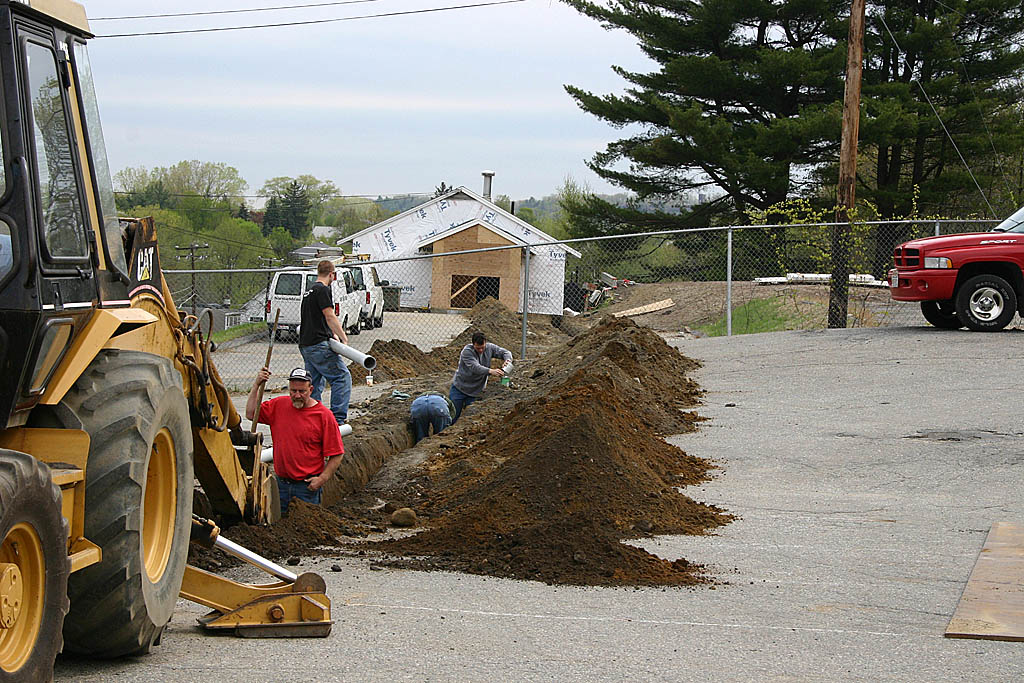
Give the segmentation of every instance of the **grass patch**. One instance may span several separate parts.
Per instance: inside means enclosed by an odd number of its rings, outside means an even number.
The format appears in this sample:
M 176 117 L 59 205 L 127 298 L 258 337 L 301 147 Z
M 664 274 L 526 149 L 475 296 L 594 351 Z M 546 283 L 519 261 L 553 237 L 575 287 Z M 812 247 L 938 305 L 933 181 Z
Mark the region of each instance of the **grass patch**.
M 254 322 L 250 323 L 246 323 L 224 330 L 214 332 L 210 335 L 210 339 L 216 343 L 221 343 L 257 332 L 266 331 L 266 323 L 262 322 Z
M 802 329 L 812 322 L 806 313 L 794 309 L 781 298 L 766 298 L 762 299 L 753 299 L 732 309 L 732 331 L 734 335 Z M 727 319 L 723 318 L 709 325 L 698 328 L 709 336 L 725 336 L 727 332 Z

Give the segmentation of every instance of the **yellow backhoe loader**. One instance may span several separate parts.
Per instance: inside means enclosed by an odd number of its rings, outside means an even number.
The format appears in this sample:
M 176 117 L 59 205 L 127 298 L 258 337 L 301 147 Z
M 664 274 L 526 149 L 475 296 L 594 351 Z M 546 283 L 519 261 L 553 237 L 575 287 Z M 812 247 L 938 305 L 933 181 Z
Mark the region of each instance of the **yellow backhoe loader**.
M 159 640 L 179 594 L 212 608 L 200 625 L 256 636 L 325 635 L 330 631 L 330 606 L 321 577 L 293 574 L 218 537 L 217 526 L 192 514 L 193 487 L 197 479 L 219 518 L 266 524 L 278 510 L 275 481 L 260 459 L 260 439 L 239 429 L 239 418 L 211 360 L 208 315 L 188 316 L 177 310 L 161 273 L 153 221 L 118 219 L 86 46 L 91 36 L 83 7 L 69 0 L 0 0 L 0 483 L 0 680 L 42 680 L 51 677 L 55 656 L 61 650 L 109 658 L 144 653 Z M 267 570 L 276 580 L 259 586 L 240 584 L 185 566 L 189 539 L 222 548 Z

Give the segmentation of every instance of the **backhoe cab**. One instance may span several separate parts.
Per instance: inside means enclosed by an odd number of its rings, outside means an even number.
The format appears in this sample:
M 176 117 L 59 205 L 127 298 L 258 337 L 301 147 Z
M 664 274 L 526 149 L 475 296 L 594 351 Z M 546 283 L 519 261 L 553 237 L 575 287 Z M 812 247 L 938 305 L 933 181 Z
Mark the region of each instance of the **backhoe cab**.
M 209 522 L 192 521 L 193 480 L 198 479 L 213 511 L 223 520 L 273 521 L 279 511 L 275 480 L 260 459 L 260 438 L 246 433 L 215 368 L 202 324 L 208 315 L 189 316 L 179 313 L 162 277 L 153 221 L 118 218 L 86 46 L 91 36 L 83 7 L 68 0 L 0 1 L 0 483 L 0 679 L 41 680 L 48 678 L 61 643 L 70 651 L 104 658 L 143 653 L 158 641 L 180 594 L 216 610 L 203 623 L 255 634 L 326 635 L 330 628 L 330 603 L 315 576 L 281 577 L 266 586 L 231 585 L 190 570 L 183 590 L 189 536 Z

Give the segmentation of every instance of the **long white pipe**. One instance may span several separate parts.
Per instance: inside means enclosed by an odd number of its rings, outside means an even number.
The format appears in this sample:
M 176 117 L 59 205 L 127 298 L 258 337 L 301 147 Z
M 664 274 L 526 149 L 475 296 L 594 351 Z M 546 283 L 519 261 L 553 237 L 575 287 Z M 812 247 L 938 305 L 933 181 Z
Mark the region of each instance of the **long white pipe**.
M 214 547 L 219 548 L 224 552 L 259 568 L 282 580 L 294 583 L 297 579 L 297 575 L 269 560 L 219 535 L 214 542 Z
M 376 366 L 376 361 L 374 357 L 363 353 L 333 338 L 329 340 L 329 345 L 334 352 L 362 365 L 366 369 L 372 371 Z
M 273 463 L 273 446 L 261 449 L 261 461 L 264 463 Z M 342 424 L 339 429 L 340 435 L 343 437 L 353 434 L 353 430 L 352 426 L 348 424 Z

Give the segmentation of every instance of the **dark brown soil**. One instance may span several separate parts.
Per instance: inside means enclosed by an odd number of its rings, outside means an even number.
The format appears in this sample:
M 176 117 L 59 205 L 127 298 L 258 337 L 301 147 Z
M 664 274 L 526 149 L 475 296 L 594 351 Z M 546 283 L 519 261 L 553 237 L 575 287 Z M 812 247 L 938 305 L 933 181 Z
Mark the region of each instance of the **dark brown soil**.
M 447 369 L 450 365 L 439 357 L 424 352 L 414 345 L 399 339 L 388 340 L 376 340 L 372 345 L 369 353 L 378 363 L 372 373 L 376 382 L 407 378 Z M 361 366 L 354 363 L 349 366 L 354 384 L 364 383 L 368 372 Z
M 718 509 L 694 502 L 675 489 L 707 480 L 712 464 L 667 444 L 658 433 L 691 430 L 696 416 L 681 409 L 693 406 L 700 391 L 680 373 L 695 366 L 655 335 L 628 321 L 610 319 L 543 358 L 554 371 L 539 393 L 502 416 L 493 414 L 461 438 L 462 446 L 443 450 L 425 462 L 425 494 L 416 507 L 430 528 L 415 536 L 377 544 L 384 552 L 405 557 L 394 564 L 581 585 L 690 585 L 706 580 L 699 567 L 684 561 L 668 562 L 620 540 L 656 534 L 701 534 L 732 519 Z
M 690 585 L 711 580 L 700 566 L 683 559 L 668 561 L 621 541 L 658 534 L 703 534 L 733 519 L 724 511 L 691 500 L 677 489 L 707 480 L 714 465 L 666 443 L 661 436 L 695 429 L 701 389 L 686 375 L 699 365 L 666 344 L 656 333 L 627 319 L 606 318 L 572 339 L 550 326 L 543 332 L 554 345 L 545 354 L 518 362 L 511 387 L 489 386 L 483 399 L 472 405 L 456 425 L 399 454 L 412 442 L 395 438 L 408 418 L 408 402 L 385 395 L 360 405 L 366 414 L 354 421 L 356 437 L 346 439 L 346 448 L 359 449 L 359 439 L 395 442 L 395 449 L 366 488 L 323 509 L 302 505 L 274 528 L 233 527 L 224 535 L 270 558 L 312 554 L 382 529 L 395 507 L 413 507 L 423 530 L 412 536 L 375 543 L 357 542 L 359 549 L 382 551 L 391 565 L 430 570 L 441 569 L 576 585 Z M 394 387 L 413 396 L 428 390 L 446 390 L 462 340 L 457 338 L 444 351 L 452 356 L 440 371 L 397 382 Z M 500 331 L 510 334 L 517 315 L 492 309 L 501 304 L 484 302 L 483 311 L 497 321 L 483 331 L 500 345 L 509 344 Z M 390 342 L 383 349 L 394 357 L 378 361 L 384 367 L 398 368 L 412 345 Z

